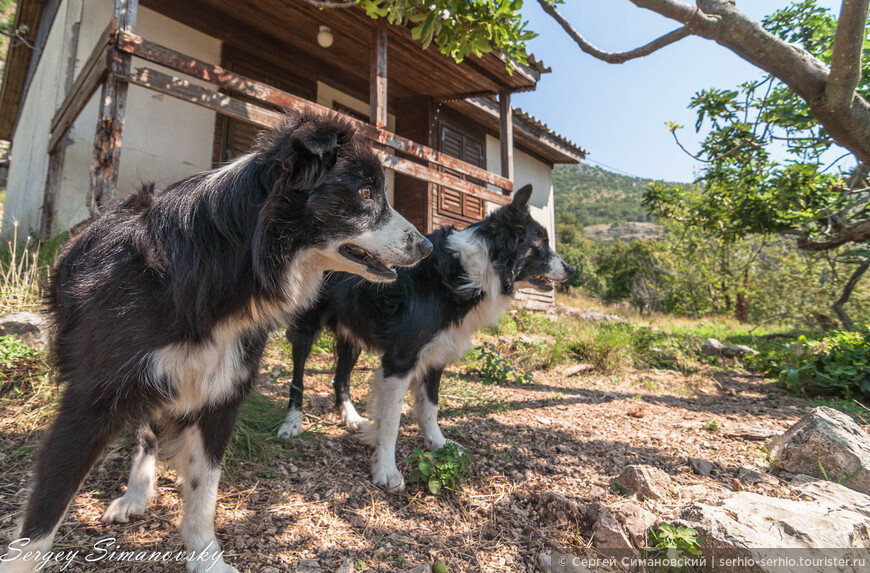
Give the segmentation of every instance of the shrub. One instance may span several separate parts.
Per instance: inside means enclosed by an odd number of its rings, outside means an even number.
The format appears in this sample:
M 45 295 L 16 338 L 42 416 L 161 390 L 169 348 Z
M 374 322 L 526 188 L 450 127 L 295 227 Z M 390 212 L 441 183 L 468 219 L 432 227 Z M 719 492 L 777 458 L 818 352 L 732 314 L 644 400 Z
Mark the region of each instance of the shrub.
M 531 375 L 518 369 L 512 360 L 502 357 L 501 353 L 492 345 L 486 344 L 478 349 L 480 367 L 477 369 L 485 382 L 491 384 L 513 384 L 534 383 Z
M 772 348 L 757 356 L 747 358 L 747 363 L 752 369 L 778 379 L 783 386 L 792 392 L 801 394 L 842 397 L 847 399 L 870 396 L 870 325 L 864 325 L 857 332 L 845 331 L 833 331 L 818 339 L 801 336 L 794 342 Z
M 662 569 L 671 572 L 692 571 L 691 561 L 693 557 L 699 557 L 701 543 L 698 537 L 698 533 L 695 529 L 681 526 L 677 526 L 667 523 L 661 523 L 657 529 L 650 529 L 649 534 L 653 545 L 647 548 L 648 552 L 665 558 L 670 564 Z

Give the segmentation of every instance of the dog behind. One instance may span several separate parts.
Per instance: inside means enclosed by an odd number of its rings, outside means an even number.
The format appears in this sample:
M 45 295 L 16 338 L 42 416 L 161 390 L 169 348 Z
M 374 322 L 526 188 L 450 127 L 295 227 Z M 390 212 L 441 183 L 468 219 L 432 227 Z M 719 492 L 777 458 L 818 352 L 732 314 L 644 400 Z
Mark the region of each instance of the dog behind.
M 443 369 L 470 349 L 472 333 L 483 326 L 496 322 L 511 300 L 517 285 L 527 284 L 543 291 L 552 290 L 552 282 L 565 280 L 575 271 L 550 249 L 546 230 L 532 218 L 528 206 L 533 188 L 527 186 L 516 192 L 512 202 L 481 221 L 461 231 L 449 227 L 428 235 L 434 246 L 432 255 L 413 268 L 399 270 L 399 280 L 388 285 L 367 285 L 345 274 L 335 274 L 326 280 L 320 300 L 290 327 L 287 334 L 292 345 L 294 366 L 288 414 L 277 435 L 284 440 L 301 432 L 304 364 L 322 327 L 335 332 L 337 360 L 334 382 L 336 405 L 348 427 L 355 431 L 366 422 L 355 410 L 349 394 L 349 376 L 363 346 L 382 353 L 381 369 L 377 370 L 369 409 L 374 421 L 367 429 L 376 451 L 372 467 L 373 482 L 395 492 L 404 488 L 404 481 L 395 464 L 395 448 L 402 402 L 409 387 L 414 389 L 417 419 L 427 448 L 437 450 L 446 442 L 437 421 L 438 390 Z
M 55 326 L 52 353 L 60 382 L 66 384 L 54 422 L 47 432 L 36 463 L 36 478 L 19 535 L 29 539 L 28 551 L 46 551 L 78 487 L 113 435 L 126 426 L 135 429 L 133 463 L 127 492 L 108 507 L 104 521 L 124 521 L 143 510 L 153 493 L 157 441 L 148 424 L 159 417 L 169 429 L 171 451 L 183 481 L 184 515 L 180 529 L 187 551 L 211 556 L 202 562 L 188 562 L 189 571 L 237 571 L 224 562 L 214 534 L 213 522 L 221 460 L 239 408 L 252 387 L 268 334 L 316 300 L 324 271 L 340 269 L 379 283 L 396 279 L 391 266 L 413 264 L 428 253 L 432 245 L 386 203 L 383 173 L 379 162 L 349 124 L 333 116 L 292 115 L 278 128 L 261 136 L 253 151 L 224 167 L 183 180 L 154 195 L 145 190 L 98 218 L 65 248 L 53 271 L 47 301 Z M 14 559 L 0 565 L 2 571 L 32 571 L 36 564 Z

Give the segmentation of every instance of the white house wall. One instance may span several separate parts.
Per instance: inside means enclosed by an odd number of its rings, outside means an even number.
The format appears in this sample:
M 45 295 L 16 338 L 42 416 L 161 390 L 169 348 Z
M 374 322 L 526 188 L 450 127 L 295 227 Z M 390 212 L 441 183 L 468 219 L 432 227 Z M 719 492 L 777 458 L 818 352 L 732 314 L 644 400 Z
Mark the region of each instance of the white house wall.
M 546 163 L 516 148 L 514 148 L 514 182 L 517 189 L 527 184 L 533 184 L 533 192 L 531 200 L 531 212 L 534 218 L 547 229 L 552 249 L 555 248 L 554 195 L 552 181 L 552 167 Z M 486 142 L 487 166 L 490 171 L 500 172 L 501 156 L 500 139 L 487 135 Z
M 69 53 L 75 46 L 75 29 L 81 13 L 81 0 L 62 0 L 45 45 L 39 62 L 20 110 L 19 120 L 14 133 L 2 227 L 2 235 L 6 240 L 12 236 L 17 221 L 19 234 L 23 236 L 38 230 L 40 211 L 43 199 L 43 191 L 48 165 L 47 151 L 50 127 L 53 112 L 63 100 L 66 88 L 71 82 L 67 80 L 70 63 Z
M 64 4 L 78 5 L 78 10 L 59 10 L 13 138 L 13 153 L 4 222 L 4 236 L 7 228 L 6 219 L 17 218 L 23 231 L 38 231 L 48 157 L 47 148 L 51 118 L 65 96 L 66 86 L 61 80 L 74 25 L 80 26 L 75 54 L 75 78 L 111 18 L 112 0 L 77 0 L 64 0 Z M 130 86 L 127 98 L 126 122 L 122 141 L 117 198 L 127 196 L 144 182 L 155 182 L 159 186 L 211 168 L 215 118 L 215 112 L 136 86 Z M 68 132 L 62 173 L 56 200 L 53 230 L 58 233 L 88 217 L 86 199 L 98 112 L 99 88 Z M 140 6 L 134 31 L 143 37 L 207 62 L 220 63 L 222 42 Z M 178 75 L 134 57 L 131 68 L 147 65 Z

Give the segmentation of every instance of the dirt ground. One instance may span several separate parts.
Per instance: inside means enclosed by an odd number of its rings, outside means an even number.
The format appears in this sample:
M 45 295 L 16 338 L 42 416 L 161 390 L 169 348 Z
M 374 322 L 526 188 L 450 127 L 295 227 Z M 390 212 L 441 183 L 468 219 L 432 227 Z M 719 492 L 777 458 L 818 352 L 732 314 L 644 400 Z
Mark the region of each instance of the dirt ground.
M 385 493 L 369 483 L 369 449 L 342 427 L 332 410 L 331 355 L 318 355 L 309 361 L 306 395 L 306 433 L 291 443 L 278 445 L 278 454 L 270 462 L 242 462 L 221 482 L 215 527 L 228 561 L 243 571 L 266 573 L 299 570 L 401 571 L 441 558 L 450 571 L 538 571 L 537 554 L 551 548 L 579 554 L 590 545 L 590 530 L 578 519 L 542 510 L 542 498 L 551 491 L 581 505 L 597 500 L 607 504 L 622 497 L 608 485 L 627 464 L 649 464 L 670 474 L 676 495 L 670 500 L 642 502 L 659 517 L 667 518 L 691 500 L 700 501 L 734 486 L 733 469 L 744 464 L 765 467 L 762 436 L 786 430 L 807 408 L 805 401 L 786 395 L 757 377 L 710 368 L 710 375 L 688 375 L 667 371 L 637 371 L 607 376 L 588 373 L 566 378 L 559 370 L 535 373 L 535 386 L 487 386 L 457 366 L 447 370 L 441 394 L 441 418 L 445 435 L 473 451 L 475 469 L 462 495 L 436 498 L 417 484 L 398 496 Z M 114 536 L 119 551 L 180 551 L 181 501 L 172 470 L 161 468 L 158 495 L 145 515 L 123 525 L 104 525 L 98 520 L 110 501 L 122 493 L 129 465 L 127 440 L 120 438 L 89 476 L 56 537 L 56 549 L 78 549 L 85 553 L 98 541 Z M 8 540 L 31 482 L 32 448 L 39 443 L 36 433 L 24 433 L 7 410 L 0 420 L 0 527 Z M 261 392 L 283 402 L 288 393 L 284 356 L 273 349 L 263 368 Z M 183 566 L 133 563 L 86 565 L 79 560 L 67 571 L 183 571 Z M 405 417 L 398 446 L 401 459 L 423 443 L 415 424 Z M 373 360 L 366 358 L 354 374 L 353 395 L 362 405 Z M 717 474 L 709 478 L 693 474 L 686 458 L 701 458 L 716 463 Z M 788 496 L 786 488 L 768 494 Z M 407 477 L 410 464 L 399 464 Z

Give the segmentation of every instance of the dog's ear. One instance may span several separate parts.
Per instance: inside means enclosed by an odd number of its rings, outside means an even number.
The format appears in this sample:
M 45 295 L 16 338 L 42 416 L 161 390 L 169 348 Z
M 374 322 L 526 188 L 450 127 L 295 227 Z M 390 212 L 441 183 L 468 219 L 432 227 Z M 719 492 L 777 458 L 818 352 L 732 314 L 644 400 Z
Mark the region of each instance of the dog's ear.
M 262 145 L 266 150 L 266 157 L 279 165 L 284 173 L 282 187 L 299 190 L 309 190 L 320 184 L 323 178 L 336 164 L 340 148 L 351 141 L 355 133 L 353 126 L 348 122 L 335 117 L 302 114 L 288 116 L 286 123 L 265 140 Z
M 524 210 L 528 209 L 529 202 L 532 195 L 533 188 L 531 184 L 527 184 L 515 192 L 511 204 L 513 208 Z

